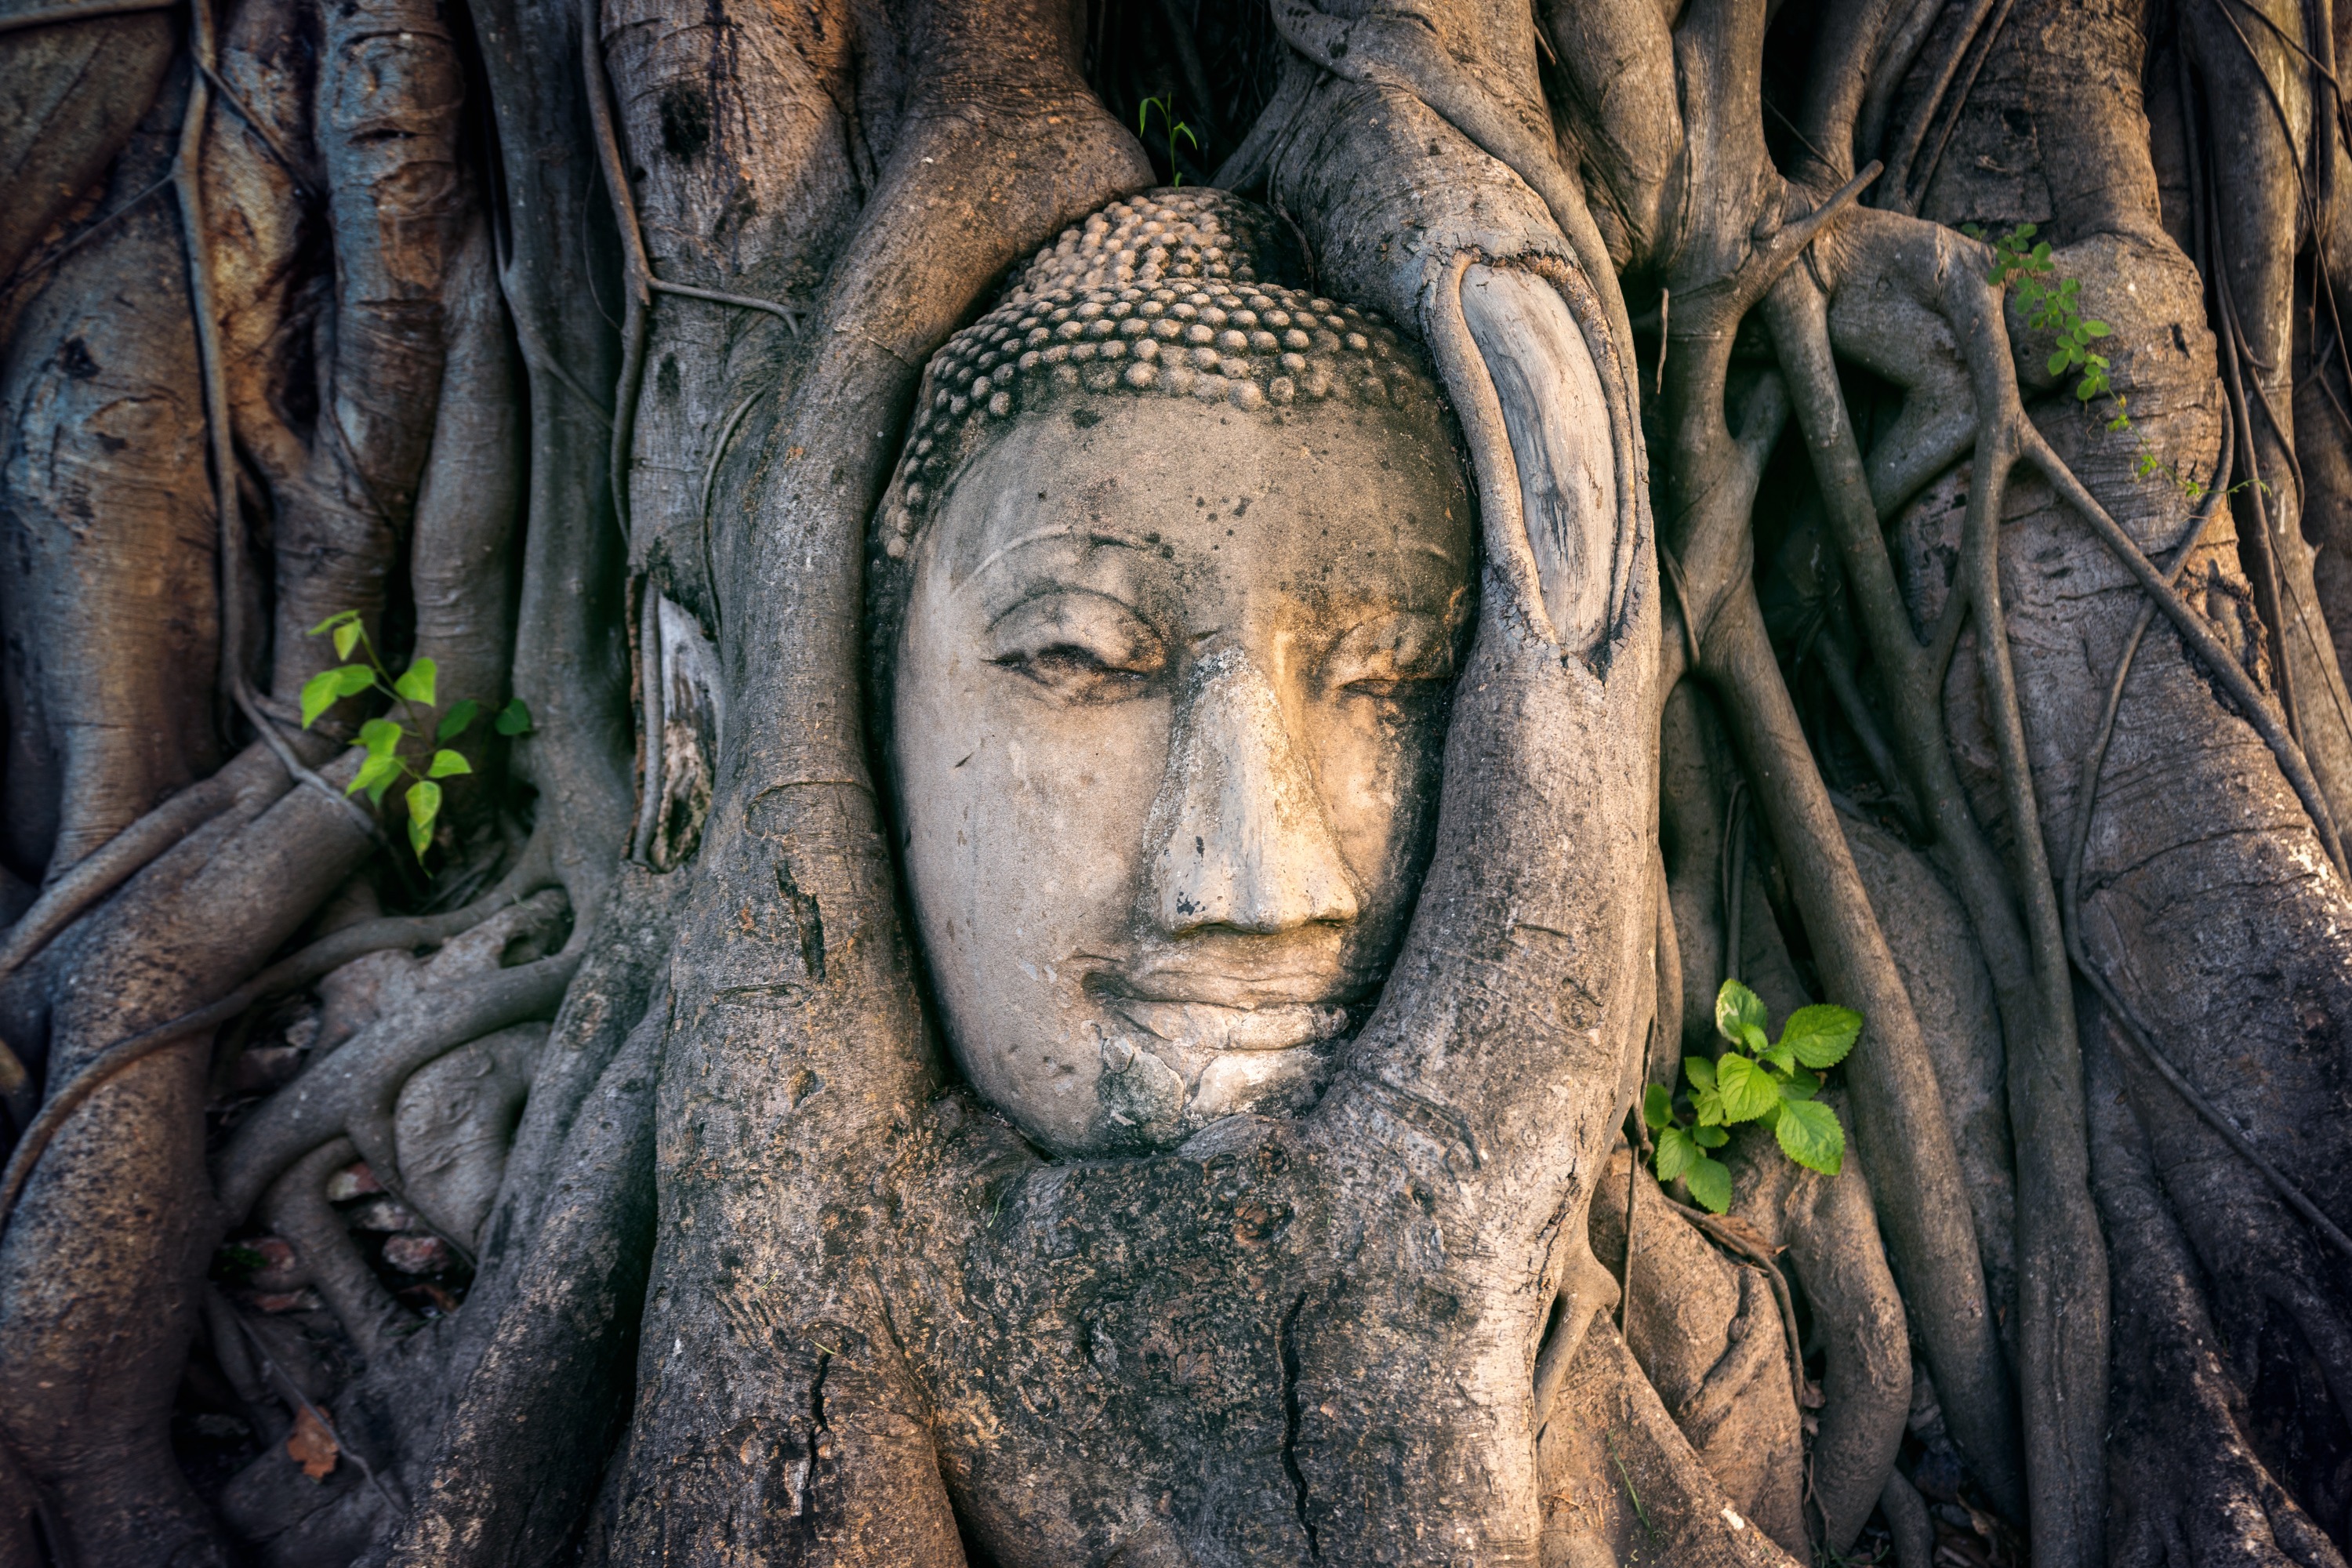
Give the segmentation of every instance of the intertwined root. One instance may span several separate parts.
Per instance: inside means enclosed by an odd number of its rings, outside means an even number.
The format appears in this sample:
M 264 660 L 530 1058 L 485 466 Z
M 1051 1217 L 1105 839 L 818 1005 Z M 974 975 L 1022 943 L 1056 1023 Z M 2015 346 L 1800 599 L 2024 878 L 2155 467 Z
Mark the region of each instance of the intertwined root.
M 216 74 L 174 78 L 145 124 L 86 88 L 0 134 L 9 163 L 78 190 L 121 150 L 110 187 L 25 275 L 5 367 L 9 523 L 32 564 L 0 586 L 19 723 L 6 775 L 8 852 L 60 870 L 0 945 L 0 1087 L 26 1137 L 0 1186 L 0 1552 L 32 1550 L 31 1518 L 83 1555 L 215 1549 L 159 1436 L 202 1319 L 210 1361 L 271 1439 L 226 1512 L 278 1558 L 347 1558 L 415 1497 L 405 1561 L 445 1561 L 492 1538 L 520 1555 L 556 1551 L 596 1484 L 653 1255 L 656 1062 L 671 1014 L 650 878 L 627 872 L 626 668 L 608 627 L 632 618 L 646 696 L 666 691 L 671 610 L 752 712 L 850 712 L 859 531 L 914 368 L 989 277 L 1086 205 L 1144 177 L 1083 81 L 1036 63 L 1077 58 L 1049 6 L 677 18 L 623 5 L 583 50 L 576 8 L 482 0 L 471 20 L 497 100 L 488 164 L 466 167 L 458 36 L 418 0 L 191 12 L 187 47 Z M 2338 1567 L 2291 1492 L 2325 1499 L 2333 1479 L 2274 1460 L 2345 1409 L 2352 1325 L 2326 1249 L 2347 1194 L 2331 1099 L 2352 982 L 2335 830 L 2346 786 L 2341 685 L 2308 601 L 2325 592 L 2298 521 L 2342 490 L 2286 417 L 2329 432 L 2335 373 L 2294 323 L 2346 254 L 2332 35 L 2291 6 L 2197 5 L 2144 73 L 2135 23 L 2092 17 L 2081 62 L 2058 60 L 2037 1 L 1943 8 L 1839 0 L 1781 176 L 1764 153 L 1759 64 L 1769 7 L 1698 2 L 1670 21 L 1641 1 L 1545 5 L 1544 39 L 1447 4 L 1408 19 L 1283 5 L 1274 17 L 1297 56 L 1235 176 L 1268 176 L 1337 277 L 1437 331 L 1487 484 L 1489 523 L 1540 509 L 1526 482 L 1564 407 L 1609 422 L 1621 477 L 1633 472 L 1632 334 L 1612 265 L 1669 285 L 1653 317 L 1671 589 L 1650 577 L 1638 486 L 1531 550 L 1520 594 L 1589 654 L 1595 629 L 1670 596 L 1669 665 L 1685 660 L 1725 697 L 1751 793 L 1675 801 L 1671 706 L 1667 858 L 1686 1021 L 1705 1039 L 1705 1003 L 1726 971 L 1801 999 L 1816 976 L 1866 1005 L 1879 1037 L 1853 1072 L 1856 1157 L 1845 1178 L 1744 1163 L 1740 1214 L 1783 1253 L 1817 1318 L 1850 1330 L 1832 1342 L 1811 1498 L 1833 1546 L 1877 1496 L 1908 1560 L 1918 1499 L 1884 1472 L 1904 1380 L 1874 1205 L 1912 1293 L 1953 1425 L 1997 1492 L 2007 1489 L 2004 1359 L 2021 1370 L 2038 1551 L 2070 1564 L 2092 1551 L 2105 1490 L 2098 1393 L 2116 1388 L 2121 1560 Z M 1564 1282 L 1578 1331 L 1530 1354 L 1566 1419 L 1546 1428 L 1547 1462 L 1586 1487 L 1552 1509 L 1553 1559 L 1582 1563 L 1603 1546 L 1731 1563 L 1773 1557 L 1787 1507 L 1788 1420 L 1769 1349 L 1791 1315 L 1743 1236 L 1659 1209 L 1644 1176 L 1592 1210 L 1635 1216 L 1625 1334 L 1591 1269 Z M 859 795 L 855 722 L 741 765 L 664 733 L 646 751 L 638 854 L 749 898 L 814 843 L 829 927 L 866 944 L 835 963 L 823 1026 L 743 1025 L 744 1089 L 667 1124 L 673 1154 L 781 1084 L 766 1161 L 863 1073 L 913 1104 L 929 1091 L 919 1005 L 888 948 L 887 852 Z M 448 816 L 477 888 L 497 873 L 499 764 L 538 792 L 530 873 L 459 914 L 345 926 L 274 963 L 373 848 L 337 790 L 356 760 L 285 721 L 320 615 L 414 603 L 416 651 L 438 658 L 454 696 L 523 692 L 544 731 L 501 753 Z M 2044 171 L 2107 171 L 2088 197 L 2052 187 L 2139 437 L 2204 475 L 2226 405 L 2248 476 L 2229 521 L 2168 561 L 2187 509 L 2036 369 L 2047 348 L 1935 213 L 1992 112 L 2038 114 Z M 386 942 L 322 982 L 352 1024 L 236 1129 L 218 1168 L 234 1215 L 289 1241 L 366 1371 L 331 1376 L 287 1318 L 247 1312 L 200 1281 L 206 1179 L 197 1136 L 212 1027 Z M 1888 819 L 1929 845 L 1950 893 L 1914 854 L 1841 816 L 1748 583 L 1765 461 L 1791 416 L 1810 442 L 1819 510 L 1766 576 L 1796 584 L 1830 629 L 1817 647 L 1840 721 L 1864 752 Z M 768 1349 L 810 1323 L 745 1330 L 747 1384 L 781 1390 L 773 1428 L 865 1434 L 927 1487 L 928 1549 L 953 1550 L 912 1378 L 865 1382 L 836 1352 Z M 480 1267 L 473 1306 L 420 1328 L 355 1247 L 323 1184 L 362 1156 L 428 1235 Z M 149 84 L 170 57 L 159 15 L 40 34 L 34 58 Z M 1886 560 L 1883 525 L 1957 461 L 1948 582 Z M 1603 373 L 1595 397 L 1549 405 L 1486 377 L 1584 335 Z M 625 314 L 617 340 L 587 273 L 597 165 L 625 214 Z M 688 988 L 689 1031 L 776 1002 L 774 952 L 723 988 Z M 776 1243 L 877 1346 L 892 1327 L 817 1246 Z M 1711 358 L 1768 288 L 1776 371 Z M 278 1441 L 309 1420 L 341 1445 L 324 1485 L 292 1468 Z M 2086 1140 L 2070 960 L 2109 1015 L 2093 1016 Z M 737 1267 L 675 1238 L 662 1268 L 688 1293 Z M 797 1145 L 819 1206 L 860 1135 Z M 852 476 L 743 523 L 773 474 Z M 43 198 L 0 216 L 1 262 L 63 210 Z M 1847 407 L 1858 363 L 1901 386 L 1891 420 Z M 1274 1360 L 1313 1376 L 1318 1324 L 1294 1307 Z M 1792 883 L 1811 952 L 1781 947 L 1770 900 Z M 1874 148 L 1890 161 L 1875 213 L 1843 213 Z M 524 1452 L 506 1436 L 519 1410 L 578 1439 Z M 1718 736 L 1685 770 L 1721 784 L 1741 763 Z M 637 1474 L 667 1474 L 656 1384 Z M 2147 164 L 2140 88 L 2179 145 Z M 616 488 L 642 617 L 622 616 Z M 2309 1368 L 2291 1398 L 2249 1401 L 2281 1363 Z M 2211 134 L 2215 104 L 2254 104 L 2247 136 Z M 2112 1364 L 2096 1259 L 2118 1258 Z M 750 902 L 708 900 L 698 952 Z M 726 1514 L 745 1495 L 714 1459 L 708 1504 Z M 779 305 L 806 278 L 837 284 L 814 310 Z M 706 1354 L 733 1344 L 708 1321 L 675 1333 Z M 1315 1452 L 1286 1449 L 1308 1518 Z M 854 1039 L 821 1075 L 793 1053 Z M 215 718 L 259 735 L 202 783 L 233 743 Z
M 0 947 L 11 1047 L 0 1068 L 18 1137 L 0 1192 L 6 1388 L 0 1426 L 41 1497 L 57 1550 L 109 1562 L 121 1543 L 209 1554 L 214 1532 L 161 1446 L 214 1229 L 201 1153 L 205 1040 L 237 1015 L 374 946 L 444 941 L 489 911 L 362 922 L 270 963 L 382 837 L 340 791 L 355 760 L 335 756 L 342 715 L 305 734 L 287 718 L 302 677 L 332 651 L 307 634 L 320 606 L 375 612 L 385 601 L 416 602 L 415 655 L 444 665 L 444 698 L 500 701 L 515 638 L 509 525 L 519 471 L 504 325 L 476 188 L 456 170 L 457 56 L 439 17 L 399 4 L 345 8 L 321 24 L 320 52 L 287 51 L 304 6 L 254 0 L 219 27 L 197 6 L 182 54 L 205 68 L 175 77 L 117 164 L 110 191 L 18 284 L 6 399 L 9 525 L 32 550 L 5 579 L 11 647 L 46 655 L 10 672 L 11 703 L 41 709 L 7 770 L 12 853 L 58 874 Z M 306 1268 L 347 1312 L 354 1338 L 377 1343 L 406 1315 L 371 1299 L 314 1187 L 278 1183 L 271 1211 L 310 1244 Z M 521 1018 L 551 1013 L 572 961 L 560 961 L 466 1014 L 423 1057 Z M 456 784 L 451 816 L 478 887 L 501 859 L 488 803 Z M 348 1121 L 390 1171 L 400 1068 L 386 1089 L 355 1098 Z M 544 833 L 498 903 L 540 888 L 567 834 L 556 812 Z M 237 722 L 258 739 L 201 783 Z M 266 603 L 280 620 L 268 668 L 254 631 Z M 16 123 L 52 137 L 83 134 L 70 115 Z M 138 44 L 161 17 L 99 25 Z M 315 1176 L 317 1138 L 279 1154 Z M 20 1054 L 47 1084 L 43 1100 L 12 1071 Z M 507 752 L 467 744 L 486 779 Z M 71 1237 L 89 1225 L 112 1238 L 96 1253 Z M 249 1209 L 278 1173 L 273 1167 L 239 1201 Z M 47 44 L 9 59 L 33 70 Z M 85 1352 L 92 1331 L 120 1348 Z
M 240 1125 L 217 1164 L 220 1204 L 233 1224 L 245 1216 L 266 1186 L 289 1163 L 332 1137 L 349 1137 L 373 1167 L 393 1182 L 404 1180 L 393 1133 L 396 1106 L 411 1077 L 448 1054 L 534 1016 L 551 1016 L 578 963 L 577 956 L 527 957 L 509 968 L 501 959 L 551 947 L 567 913 L 560 892 L 541 892 L 450 942 L 431 960 L 379 982 L 375 1017 Z

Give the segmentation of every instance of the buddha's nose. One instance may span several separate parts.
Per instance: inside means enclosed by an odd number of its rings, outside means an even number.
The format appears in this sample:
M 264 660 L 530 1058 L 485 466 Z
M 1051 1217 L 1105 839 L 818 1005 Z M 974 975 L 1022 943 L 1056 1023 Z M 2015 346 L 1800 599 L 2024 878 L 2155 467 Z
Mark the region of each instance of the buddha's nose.
M 1359 901 L 1317 789 L 1290 737 L 1275 691 L 1245 651 L 1221 648 L 1194 668 L 1171 739 L 1169 769 L 1153 817 L 1168 826 L 1157 850 L 1148 898 L 1162 928 L 1172 935 L 1214 926 L 1253 933 L 1277 933 L 1317 921 L 1347 922 L 1358 917 Z

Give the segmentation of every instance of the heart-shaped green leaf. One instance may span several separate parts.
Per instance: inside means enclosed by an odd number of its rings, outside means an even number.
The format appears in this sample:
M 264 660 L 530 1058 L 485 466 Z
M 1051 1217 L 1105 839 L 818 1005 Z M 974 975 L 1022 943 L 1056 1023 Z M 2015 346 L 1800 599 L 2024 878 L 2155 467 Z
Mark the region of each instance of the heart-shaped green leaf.
M 411 702 L 428 707 L 435 705 L 437 668 L 436 661 L 429 658 L 421 658 L 415 660 L 395 682 L 394 690 L 398 696 Z
M 1774 1131 L 1782 1150 L 1795 1163 L 1832 1177 L 1840 1172 L 1845 1141 L 1841 1124 L 1832 1109 L 1817 1100 L 1785 1100 Z
M 1727 1054 L 1717 1063 L 1717 1088 L 1721 1099 L 1724 1121 L 1733 1123 L 1755 1120 L 1763 1116 L 1779 1104 L 1781 1099 L 1778 1083 L 1763 1068 L 1736 1054 Z
M 372 753 L 362 764 L 345 790 L 347 795 L 364 790 L 369 792 L 372 800 L 380 801 L 384 788 L 400 774 L 400 763 L 394 755 Z
M 1671 1126 L 1675 1120 L 1671 1091 L 1662 1085 L 1653 1083 L 1644 1088 L 1643 1111 L 1644 1124 L 1654 1131 Z
M 359 739 L 373 758 L 388 755 L 395 750 L 405 732 L 401 725 L 389 720 L 379 718 L 368 721 L 360 727 Z
M 443 749 L 436 752 L 427 769 L 426 778 L 433 779 L 469 773 L 473 771 L 466 758 L 460 753 L 452 750 Z
M 479 712 L 479 704 L 471 698 L 457 702 L 441 720 L 436 729 L 436 740 L 442 742 L 452 740 L 461 734 L 468 728 Z
M 330 669 L 313 676 L 304 683 L 300 692 L 301 723 L 304 730 L 310 728 L 341 696 L 337 671 Z
M 1793 1051 L 1796 1060 L 1810 1068 L 1822 1069 L 1836 1065 L 1851 1051 L 1864 1025 L 1863 1016 L 1849 1008 L 1828 1005 L 1815 1005 L 1797 1009 L 1784 1026 L 1780 1043 Z

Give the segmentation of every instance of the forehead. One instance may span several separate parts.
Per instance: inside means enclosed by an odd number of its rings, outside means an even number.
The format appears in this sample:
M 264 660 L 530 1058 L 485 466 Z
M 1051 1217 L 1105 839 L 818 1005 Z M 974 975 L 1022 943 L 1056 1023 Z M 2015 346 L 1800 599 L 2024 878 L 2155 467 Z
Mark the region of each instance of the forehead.
M 1306 405 L 1276 416 L 1178 399 L 1070 399 L 1021 416 L 957 476 L 934 510 L 929 557 L 956 579 L 1110 546 L 1125 546 L 1140 556 L 1219 566 L 1221 575 L 1255 566 L 1296 584 L 1413 585 L 1443 594 L 1468 580 L 1475 551 L 1469 499 L 1456 455 L 1442 432 L 1417 412 L 1336 403 Z

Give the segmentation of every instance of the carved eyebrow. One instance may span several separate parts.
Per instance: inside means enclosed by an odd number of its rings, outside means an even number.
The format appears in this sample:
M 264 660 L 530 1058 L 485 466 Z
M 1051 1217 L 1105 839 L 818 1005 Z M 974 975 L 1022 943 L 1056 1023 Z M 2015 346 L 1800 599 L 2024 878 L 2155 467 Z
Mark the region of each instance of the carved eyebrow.
M 1139 538 L 1107 531 L 1097 525 L 1082 527 L 1072 523 L 1027 532 L 996 548 L 972 568 L 969 577 L 977 579 L 1011 553 L 1033 544 L 1055 539 L 1076 538 L 1087 543 L 1130 548 L 1149 553 L 1154 548 Z

